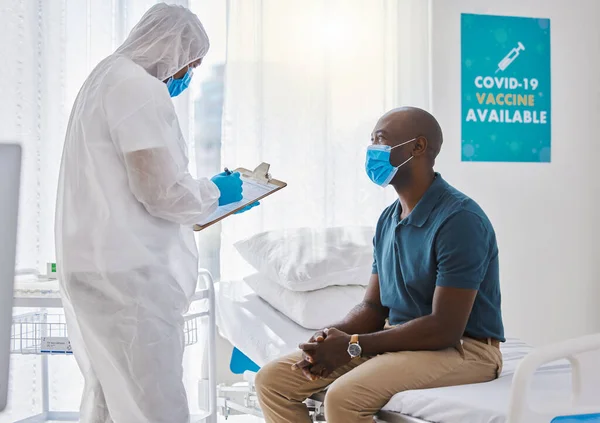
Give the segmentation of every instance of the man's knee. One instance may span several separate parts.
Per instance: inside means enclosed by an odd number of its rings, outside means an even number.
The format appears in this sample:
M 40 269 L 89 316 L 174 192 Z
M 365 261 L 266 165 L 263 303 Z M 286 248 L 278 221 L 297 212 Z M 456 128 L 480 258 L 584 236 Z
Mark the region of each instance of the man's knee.
M 255 378 L 255 387 L 260 400 L 270 396 L 274 396 L 294 401 L 303 401 L 307 398 L 306 393 L 299 387 L 307 383 L 299 371 L 292 371 L 290 363 L 295 361 L 288 356 L 271 362 L 261 368 Z
M 290 371 L 289 365 L 287 365 L 281 361 L 275 360 L 262 367 L 257 374 L 255 378 L 255 386 L 259 397 L 263 397 L 270 392 L 277 392 L 280 394 L 284 394 L 286 390 L 286 373 Z
M 271 362 L 266 365 L 262 367 L 256 375 L 254 380 L 256 390 L 259 395 L 261 395 L 265 388 L 269 386 L 272 379 L 274 378 L 275 372 L 273 368 L 275 367 L 275 362 Z
M 347 383 L 343 383 L 343 379 L 339 379 L 339 380 L 330 385 L 326 393 L 324 407 L 325 405 L 325 414 L 326 418 L 336 422 L 335 418 L 341 414 L 344 415 L 350 412 L 356 411 L 357 403 L 353 399 L 353 392 L 357 392 Z

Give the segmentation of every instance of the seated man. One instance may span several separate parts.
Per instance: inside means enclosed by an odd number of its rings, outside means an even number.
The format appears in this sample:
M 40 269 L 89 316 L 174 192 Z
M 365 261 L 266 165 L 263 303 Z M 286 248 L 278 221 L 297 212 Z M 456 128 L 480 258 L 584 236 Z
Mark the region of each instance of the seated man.
M 442 144 L 442 131 L 434 117 L 420 108 L 401 108 L 384 115 L 375 126 L 367 153 L 366 170 L 373 183 L 384 186 L 391 184 L 400 198 L 383 212 L 378 222 L 374 239 L 374 262 L 372 275 L 363 302 L 354 308 L 342 322 L 317 333 L 295 353 L 269 363 L 257 375 L 256 384 L 261 407 L 268 423 L 299 423 L 311 421 L 303 400 L 329 386 L 325 400 L 325 416 L 328 423 L 372 423 L 374 415 L 397 393 L 405 390 L 484 382 L 497 378 L 502 365 L 499 343 L 504 341 L 499 280 L 498 248 L 493 227 L 481 208 L 472 200 L 448 184 L 432 169 Z

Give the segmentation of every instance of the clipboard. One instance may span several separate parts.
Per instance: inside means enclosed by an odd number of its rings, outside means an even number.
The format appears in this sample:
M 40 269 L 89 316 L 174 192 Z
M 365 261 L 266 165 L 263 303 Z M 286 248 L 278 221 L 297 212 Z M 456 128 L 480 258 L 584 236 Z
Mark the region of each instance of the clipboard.
M 287 183 L 272 178 L 269 172 L 270 164 L 263 162 L 252 171 L 245 168 L 237 168 L 232 172 L 239 172 L 243 183 L 243 193 L 244 197 L 241 201 L 223 206 L 219 206 L 215 212 L 209 216 L 201 223 L 194 225 L 194 231 L 200 231 L 218 222 L 242 209 L 248 205 L 264 198 L 286 187 Z

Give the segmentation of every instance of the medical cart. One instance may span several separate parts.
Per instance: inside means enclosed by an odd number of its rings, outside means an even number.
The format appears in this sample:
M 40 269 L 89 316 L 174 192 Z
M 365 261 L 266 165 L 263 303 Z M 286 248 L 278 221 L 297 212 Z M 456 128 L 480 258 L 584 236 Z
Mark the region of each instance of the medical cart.
M 49 393 L 49 355 L 72 355 L 64 315 L 59 312 L 62 307 L 62 302 L 56 290 L 48 290 L 47 292 L 41 291 L 33 295 L 15 295 L 13 308 L 32 308 L 38 311 L 14 315 L 10 345 L 12 354 L 30 354 L 39 355 L 41 362 L 42 410 L 39 414 L 20 420 L 14 423 L 39 423 L 51 421 L 72 422 L 79 420 L 78 412 L 61 412 L 52 410 Z M 185 347 L 198 343 L 198 327 L 202 318 L 208 318 L 208 339 L 207 343 L 208 363 L 208 378 L 204 378 L 199 381 L 200 405 L 208 404 L 208 409 L 199 415 L 190 416 L 193 423 L 217 423 L 216 360 L 216 336 L 215 293 L 212 275 L 206 270 L 200 269 L 197 289 L 191 300 L 191 302 L 201 302 L 198 312 L 192 312 L 184 316 Z

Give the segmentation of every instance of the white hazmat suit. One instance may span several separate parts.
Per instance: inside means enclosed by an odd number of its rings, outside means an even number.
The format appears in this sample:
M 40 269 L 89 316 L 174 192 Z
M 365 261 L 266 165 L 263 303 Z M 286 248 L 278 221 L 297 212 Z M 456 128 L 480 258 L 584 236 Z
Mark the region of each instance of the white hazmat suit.
M 149 10 L 114 54 L 102 61 L 86 80 L 74 104 L 67 131 L 60 175 L 56 217 L 57 260 L 69 334 L 74 353 L 85 379 L 85 389 L 81 406 L 81 423 L 184 423 L 189 421 L 188 403 L 182 379 L 183 335 L 183 317 L 197 281 L 198 257 L 192 226 L 217 209 L 220 192 L 216 185 L 208 179 L 194 180 L 188 172 L 187 148 L 179 126 L 173 104 L 164 81 L 207 53 L 209 41 L 201 23 L 195 15 L 183 7 L 159 4 Z

